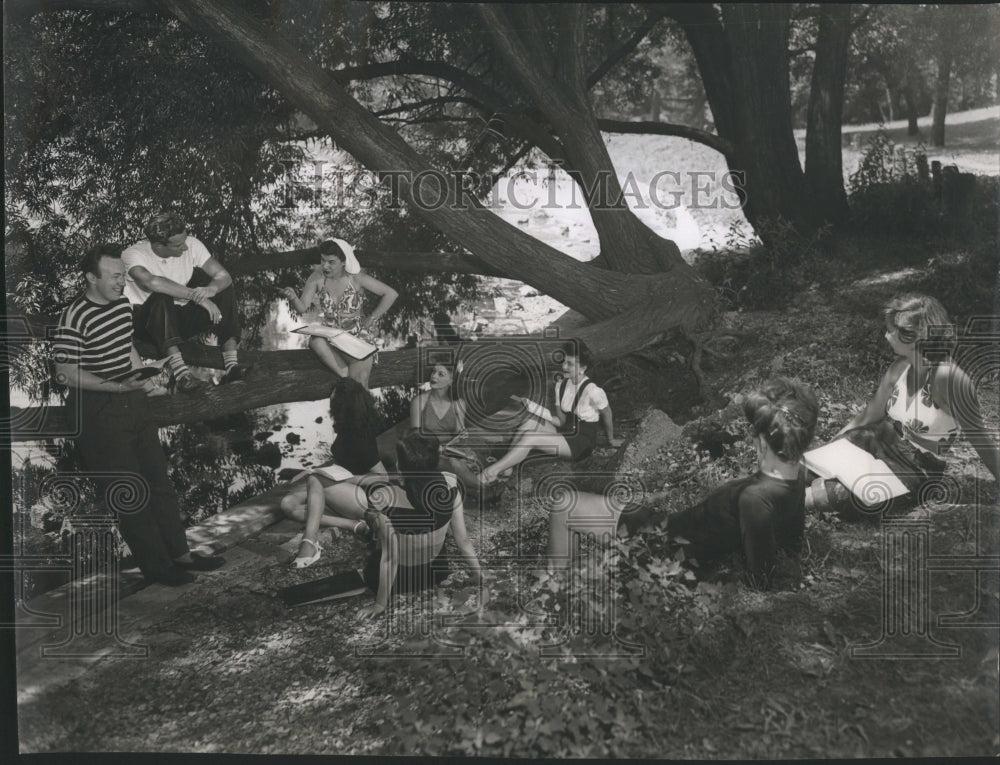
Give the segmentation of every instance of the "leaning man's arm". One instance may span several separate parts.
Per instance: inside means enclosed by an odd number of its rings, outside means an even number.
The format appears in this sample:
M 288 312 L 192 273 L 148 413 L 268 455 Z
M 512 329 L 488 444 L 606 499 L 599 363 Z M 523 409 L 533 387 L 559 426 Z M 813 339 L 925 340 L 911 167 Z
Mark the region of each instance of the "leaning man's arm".
M 181 285 L 168 278 L 155 275 L 143 266 L 136 265 L 129 269 L 128 274 L 140 287 L 148 292 L 153 292 L 167 295 L 176 298 L 188 300 L 192 299 L 193 290 L 185 285 Z

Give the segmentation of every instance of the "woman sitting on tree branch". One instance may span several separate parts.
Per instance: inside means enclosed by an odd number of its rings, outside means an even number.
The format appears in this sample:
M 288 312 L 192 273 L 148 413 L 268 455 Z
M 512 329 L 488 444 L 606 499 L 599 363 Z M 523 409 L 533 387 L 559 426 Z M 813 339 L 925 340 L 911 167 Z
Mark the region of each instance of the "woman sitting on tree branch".
M 322 323 L 345 330 L 369 342 L 374 340 L 373 326 L 390 308 L 398 296 L 397 291 L 380 281 L 363 273 L 350 245 L 340 238 L 322 242 L 319 246 L 320 266 L 306 280 L 301 296 L 297 296 L 293 287 L 285 288 L 282 292 L 294 309 L 301 314 L 314 309 L 320 314 Z M 342 377 L 351 377 L 367 387 L 374 357 L 358 360 L 348 358 L 322 336 L 310 336 L 309 346 L 325 365 Z M 381 297 L 380 302 L 368 316 L 363 315 L 364 294 L 365 290 Z

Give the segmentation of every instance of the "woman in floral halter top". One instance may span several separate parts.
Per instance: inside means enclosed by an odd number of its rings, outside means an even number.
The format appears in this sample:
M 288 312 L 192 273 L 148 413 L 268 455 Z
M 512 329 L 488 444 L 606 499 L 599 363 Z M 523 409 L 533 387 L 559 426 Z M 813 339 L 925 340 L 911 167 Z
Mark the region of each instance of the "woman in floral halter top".
M 318 314 L 318 320 L 324 324 L 346 330 L 375 344 L 374 324 L 392 305 L 398 296 L 396 290 L 362 272 L 350 246 L 342 240 L 327 240 L 319 245 L 320 267 L 311 274 L 304 285 L 301 296 L 296 295 L 294 288 L 285 288 L 282 293 L 296 311 L 303 314 L 312 310 Z M 309 346 L 329 368 L 342 377 L 351 377 L 366 387 L 375 357 L 359 360 L 348 357 L 336 349 L 324 337 L 310 336 Z M 365 290 L 381 297 L 379 303 L 367 317 L 363 314 Z
M 928 483 L 940 479 L 946 468 L 943 458 L 960 434 L 965 435 L 995 479 L 1000 481 L 1000 451 L 995 434 L 982 420 L 974 382 L 952 359 L 956 334 L 946 311 L 939 301 L 929 296 L 909 294 L 892 299 L 885 308 L 886 338 L 896 357 L 886 372 L 874 396 L 863 409 L 837 434 L 886 462 L 911 493 L 893 499 L 894 509 L 905 508 L 920 500 Z M 837 481 L 816 479 L 807 492 L 807 507 L 831 509 L 846 518 L 856 518 L 870 508 L 860 507 L 850 492 Z

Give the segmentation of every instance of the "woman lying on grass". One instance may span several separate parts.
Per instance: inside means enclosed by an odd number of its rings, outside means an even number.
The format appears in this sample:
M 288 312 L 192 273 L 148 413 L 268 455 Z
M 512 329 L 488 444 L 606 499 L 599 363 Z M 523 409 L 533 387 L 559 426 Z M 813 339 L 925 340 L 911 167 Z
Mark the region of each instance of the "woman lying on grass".
M 410 432 L 397 443 L 397 458 L 402 486 L 392 483 L 383 473 L 358 476 L 318 490 L 311 483 L 307 501 L 311 525 L 307 526 L 306 536 L 317 534 L 320 523 L 350 529 L 359 537 L 370 542 L 362 574 L 366 585 L 376 593 L 375 604 L 363 613 L 373 615 L 385 610 L 391 593 L 416 592 L 436 585 L 450 573 L 448 556 L 442 555 L 446 535 L 450 529 L 456 545 L 478 580 L 480 576 L 479 562 L 466 530 L 462 500 L 455 475 L 438 470 L 439 446 L 436 440 Z
M 896 356 L 884 375 L 873 398 L 837 435 L 884 461 L 911 492 L 893 500 L 893 510 L 908 509 L 921 499 L 923 486 L 940 479 L 947 464 L 941 459 L 962 432 L 966 435 L 995 479 L 1000 480 L 1000 453 L 995 436 L 984 426 L 974 383 L 952 358 L 956 342 L 955 331 L 943 306 L 934 297 L 909 294 L 894 298 L 885 307 L 886 340 Z M 821 511 L 831 510 L 844 517 L 854 519 L 873 509 L 864 505 L 838 480 L 817 478 L 807 491 L 807 505 Z
M 350 378 L 342 378 L 334 386 L 330 401 L 330 413 L 336 432 L 336 438 L 331 449 L 332 464 L 337 465 L 356 475 L 386 472 L 379 458 L 377 442 L 378 417 L 372 395 L 358 382 Z M 337 526 L 333 523 L 324 523 L 322 497 L 325 491 L 334 487 L 337 483 L 322 475 L 310 474 L 304 482 L 295 484 L 288 494 L 282 498 L 280 506 L 286 516 L 305 523 L 305 527 L 298 554 L 293 563 L 296 568 L 306 568 L 319 560 L 322 551 L 317 538 L 320 525 Z M 340 524 L 350 530 L 351 524 Z M 314 498 L 310 504 L 310 494 Z
M 773 378 L 743 400 L 743 408 L 758 455 L 757 470 L 753 475 L 729 482 L 717 488 L 696 505 L 667 517 L 667 535 L 686 544 L 685 555 L 702 563 L 741 552 L 746 565 L 746 578 L 751 586 L 764 590 L 769 586 L 778 550 L 798 553 L 804 532 L 805 471 L 800 460 L 814 433 L 818 412 L 816 400 L 810 390 L 799 382 L 783 378 Z M 632 535 L 655 515 L 651 508 L 627 507 L 619 513 L 614 511 L 603 496 L 582 492 L 567 510 L 550 513 L 549 558 L 551 567 L 566 567 L 569 563 L 570 536 L 575 531 L 592 531 L 601 520 L 608 522 L 611 530 L 623 527 Z
M 375 323 L 388 311 L 398 296 L 396 290 L 369 275 L 363 273 L 351 246 L 342 239 L 326 240 L 319 245 L 320 261 L 319 268 L 313 271 L 305 282 L 301 297 L 290 287 L 281 291 L 291 307 L 301 314 L 314 310 L 318 311 L 321 323 L 345 330 L 365 340 L 375 342 Z M 320 336 L 310 336 L 309 346 L 325 365 L 342 377 L 351 377 L 367 388 L 371 370 L 376 358 L 353 359 L 333 347 L 329 341 Z M 366 317 L 363 312 L 366 292 L 380 297 L 378 305 Z

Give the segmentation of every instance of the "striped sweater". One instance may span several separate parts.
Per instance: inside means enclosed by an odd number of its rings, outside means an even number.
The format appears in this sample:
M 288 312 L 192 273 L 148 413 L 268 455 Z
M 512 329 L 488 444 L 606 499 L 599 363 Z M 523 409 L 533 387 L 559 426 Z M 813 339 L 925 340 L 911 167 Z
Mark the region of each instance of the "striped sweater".
M 132 310 L 128 299 L 124 297 L 106 304 L 95 303 L 81 294 L 67 306 L 61 315 L 53 337 L 54 360 L 58 363 L 77 364 L 84 370 L 106 379 L 129 371 L 131 364 L 132 335 L 133 331 Z

